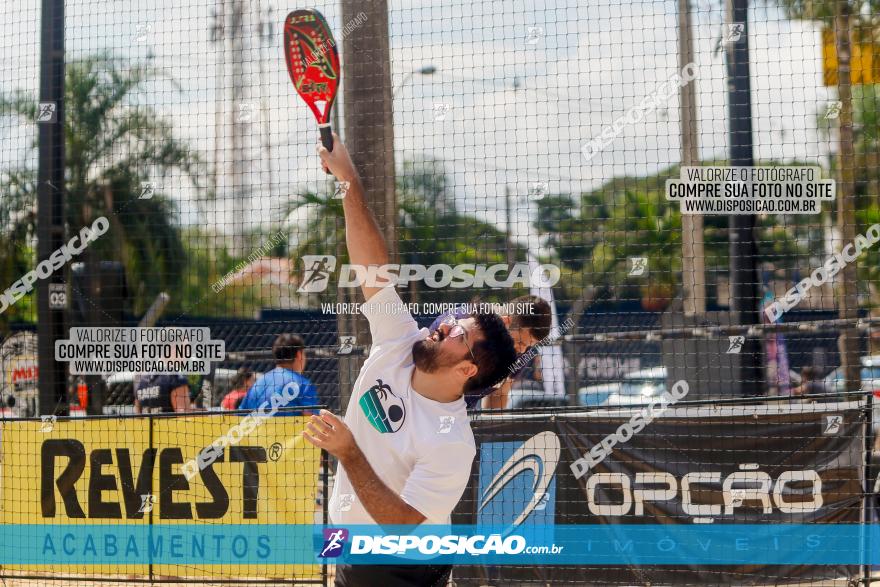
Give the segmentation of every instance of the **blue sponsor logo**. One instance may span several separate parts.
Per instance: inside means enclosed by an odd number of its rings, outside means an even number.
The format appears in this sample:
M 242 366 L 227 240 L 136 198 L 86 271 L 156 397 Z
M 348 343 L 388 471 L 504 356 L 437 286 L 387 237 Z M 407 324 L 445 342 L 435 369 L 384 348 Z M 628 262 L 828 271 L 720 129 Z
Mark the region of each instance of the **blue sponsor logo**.
M 544 431 L 523 442 L 491 442 L 481 444 L 477 520 L 477 525 L 507 525 L 518 526 L 522 524 L 548 526 L 554 525 L 556 488 L 556 471 L 561 451 L 559 439 L 554 432 Z

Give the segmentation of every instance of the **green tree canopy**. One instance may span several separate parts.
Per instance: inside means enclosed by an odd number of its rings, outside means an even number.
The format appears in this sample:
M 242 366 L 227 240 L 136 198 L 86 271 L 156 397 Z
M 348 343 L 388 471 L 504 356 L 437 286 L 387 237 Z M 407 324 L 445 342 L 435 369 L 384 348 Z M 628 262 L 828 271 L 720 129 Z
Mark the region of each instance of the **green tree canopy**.
M 578 299 L 586 288 L 597 287 L 599 297 L 616 300 L 630 300 L 655 296 L 658 291 L 668 296 L 679 294 L 681 286 L 681 215 L 677 204 L 665 199 L 665 181 L 680 176 L 677 165 L 650 176 L 613 178 L 595 190 L 575 196 L 565 194 L 551 195 L 538 201 L 538 210 L 534 226 L 553 252 L 553 260 L 563 268 L 562 299 Z M 793 266 L 805 255 L 810 218 L 767 216 L 760 219 L 758 233 L 759 247 L 767 260 Z M 728 216 L 706 216 L 704 230 L 707 282 L 716 273 L 726 273 L 728 266 Z M 629 258 L 646 257 L 648 271 L 642 276 L 631 276 Z M 721 164 L 709 161 L 706 165 Z
M 144 311 L 160 291 L 178 292 L 186 262 L 174 203 L 162 190 L 163 179 L 183 175 L 189 178 L 197 193 L 205 190 L 199 181 L 206 176 L 206 167 L 198 155 L 185 143 L 175 138 L 171 123 L 150 107 L 136 102 L 144 85 L 158 77 L 158 73 L 149 63 L 133 64 L 105 53 L 69 62 L 66 67 L 64 112 L 66 223 L 71 234 L 100 216 L 106 216 L 110 222 L 110 232 L 89 246 L 94 259 L 123 261 L 133 299 L 133 312 Z M 36 148 L 34 141 L 31 155 L 21 167 L 3 170 L 0 176 L 0 193 L 9 194 L 0 201 L 0 220 L 12 246 L 0 251 L 0 279 L 8 285 L 36 262 L 32 246 L 34 236 L 37 185 Z M 21 91 L 0 96 L 0 116 L 15 117 L 31 122 L 36 121 L 37 97 Z M 34 317 L 19 313 L 18 317 Z

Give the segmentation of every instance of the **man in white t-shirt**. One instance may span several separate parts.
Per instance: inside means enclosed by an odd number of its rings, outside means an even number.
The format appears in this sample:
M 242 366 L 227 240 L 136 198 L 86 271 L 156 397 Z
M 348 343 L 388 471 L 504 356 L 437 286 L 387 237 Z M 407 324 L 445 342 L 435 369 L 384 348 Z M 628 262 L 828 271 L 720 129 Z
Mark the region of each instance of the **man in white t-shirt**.
M 445 323 L 433 333 L 419 328 L 390 283 L 364 283 L 362 287 L 366 301 L 361 309 L 370 324 L 372 347 L 357 379 L 343 420 L 325 410 L 312 416 L 303 435 L 308 441 L 334 455 L 340 461 L 329 505 L 330 520 L 337 525 L 371 524 L 392 525 L 445 524 L 466 487 L 476 450 L 463 396 L 466 391 L 487 388 L 503 380 L 516 357 L 514 343 L 499 315 L 479 314 Z M 317 147 L 325 170 L 333 173 L 340 182 L 349 182 L 343 201 L 346 229 L 346 241 L 351 263 L 359 267 L 388 265 L 387 247 L 371 211 L 366 206 L 362 184 L 344 145 L 334 136 L 333 152 Z M 401 587 L 446 586 L 452 566 L 409 565 L 391 566 L 337 565 L 336 587 Z

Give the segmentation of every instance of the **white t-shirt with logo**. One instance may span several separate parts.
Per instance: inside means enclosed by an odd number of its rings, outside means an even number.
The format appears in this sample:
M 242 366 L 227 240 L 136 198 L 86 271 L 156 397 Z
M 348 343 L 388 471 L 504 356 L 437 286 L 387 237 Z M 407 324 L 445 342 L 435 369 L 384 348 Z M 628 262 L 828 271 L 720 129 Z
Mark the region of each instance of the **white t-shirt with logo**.
M 428 336 L 428 329 L 421 329 L 403 305 L 394 287 L 387 287 L 374 295 L 361 309 L 371 325 L 372 347 L 353 388 L 345 419 L 360 449 L 380 480 L 426 518 L 425 524 L 445 524 L 450 522 L 450 513 L 458 502 L 468 482 L 476 449 L 463 397 L 451 403 L 439 403 L 417 393 L 410 387 L 414 369 L 412 345 Z M 329 515 L 334 524 L 376 524 L 359 499 L 344 468 L 339 464 L 329 506 Z

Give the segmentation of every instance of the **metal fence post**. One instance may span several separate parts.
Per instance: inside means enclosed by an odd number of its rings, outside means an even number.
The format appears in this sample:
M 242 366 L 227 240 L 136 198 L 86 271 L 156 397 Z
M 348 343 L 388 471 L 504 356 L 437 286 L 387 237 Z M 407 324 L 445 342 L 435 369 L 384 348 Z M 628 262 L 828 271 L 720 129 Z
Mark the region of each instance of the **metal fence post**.
M 154 430 L 153 426 L 154 422 L 154 418 L 152 413 L 148 413 L 147 415 L 149 426 L 149 440 L 148 449 L 152 451 L 154 448 Z M 150 554 L 148 565 L 150 582 L 154 581 L 154 574 L 152 557 Z M 153 521 L 153 508 L 150 508 L 148 525 L 150 526 L 150 530 L 152 531 Z M 156 493 L 153 485 L 155 477 L 155 475 L 151 475 L 150 487 L 151 495 L 155 495 Z M 148 545 L 148 553 L 151 552 Z M 158 462 L 157 458 L 154 463 Z
M 64 52 L 64 0 L 43 0 L 42 6 L 39 102 L 54 111 L 49 120 L 38 122 L 39 142 L 37 200 L 37 262 L 47 260 L 53 252 L 62 246 L 65 233 L 64 104 L 65 59 Z M 66 309 L 50 303 L 50 284 L 63 284 L 65 271 L 60 271 L 36 283 L 38 348 L 39 390 L 39 415 L 66 415 L 70 412 L 67 400 L 67 365 L 54 360 L 54 341 L 65 337 L 64 318 Z M 37 110 L 42 117 L 43 109 Z

